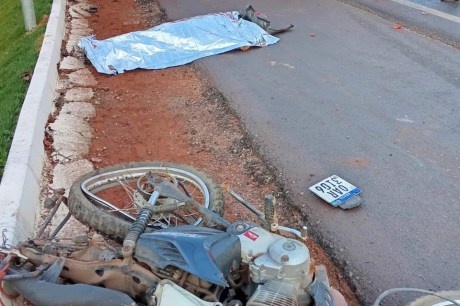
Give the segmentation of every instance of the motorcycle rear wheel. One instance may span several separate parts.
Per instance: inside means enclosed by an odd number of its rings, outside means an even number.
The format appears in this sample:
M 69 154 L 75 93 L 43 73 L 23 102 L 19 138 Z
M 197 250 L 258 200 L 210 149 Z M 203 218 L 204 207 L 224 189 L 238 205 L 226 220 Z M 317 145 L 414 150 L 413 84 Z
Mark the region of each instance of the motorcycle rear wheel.
M 209 209 L 222 216 L 224 211 L 224 200 L 222 190 L 215 180 L 206 174 L 190 166 L 180 164 L 159 162 L 137 162 L 95 170 L 81 177 L 74 182 L 69 192 L 68 207 L 74 217 L 82 223 L 110 238 L 120 241 L 124 239 L 132 222 L 135 220 L 138 210 L 135 204 L 135 194 L 139 197 L 139 183 L 144 175 L 149 171 L 161 176 L 165 176 L 173 182 L 184 192 Z M 201 225 L 203 218 L 195 211 L 182 211 L 177 210 L 170 214 L 155 215 L 148 227 L 147 231 L 183 224 Z M 166 198 L 161 201 L 173 201 L 172 199 Z

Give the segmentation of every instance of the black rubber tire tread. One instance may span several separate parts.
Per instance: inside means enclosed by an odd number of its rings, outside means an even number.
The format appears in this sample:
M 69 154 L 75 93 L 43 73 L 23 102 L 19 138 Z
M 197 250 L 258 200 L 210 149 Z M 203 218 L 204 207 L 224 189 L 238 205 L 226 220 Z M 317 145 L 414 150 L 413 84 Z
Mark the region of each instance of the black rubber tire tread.
M 86 197 L 81 188 L 81 184 L 90 177 L 103 173 L 117 170 L 151 166 L 156 167 L 160 166 L 185 170 L 201 178 L 207 187 L 210 195 L 209 208 L 220 216 L 223 216 L 224 210 L 224 199 L 222 189 L 213 178 L 201 171 L 191 166 L 173 163 L 159 162 L 141 162 L 131 163 L 99 169 L 88 173 L 78 179 L 73 183 L 69 192 L 68 203 L 68 207 L 72 214 L 77 220 L 104 235 L 111 239 L 119 241 L 123 241 L 127 233 L 132 222 L 127 221 L 109 213 L 103 209 L 94 204 Z M 148 227 L 148 231 L 155 230 Z

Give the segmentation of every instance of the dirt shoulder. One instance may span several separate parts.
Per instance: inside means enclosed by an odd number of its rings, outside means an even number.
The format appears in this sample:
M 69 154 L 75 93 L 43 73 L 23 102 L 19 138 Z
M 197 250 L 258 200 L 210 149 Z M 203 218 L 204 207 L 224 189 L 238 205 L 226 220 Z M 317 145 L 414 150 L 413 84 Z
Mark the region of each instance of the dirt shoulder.
M 238 193 L 257 206 L 262 205 L 264 194 L 274 194 L 280 203 L 279 216 L 287 218 L 279 222 L 283 225 L 300 227 L 304 221 L 300 213 L 288 205 L 288 201 L 282 197 L 283 193 L 276 181 L 276 171 L 265 163 L 253 146 L 251 139 L 245 131 L 237 115 L 231 110 L 223 96 L 209 85 L 206 75 L 196 69 L 191 65 L 155 71 L 139 70 L 113 76 L 98 74 L 91 66 L 87 65 L 98 84 L 93 86 L 94 96 L 90 101 L 95 109 L 95 115 L 89 122 L 92 129 L 92 137 L 87 158 L 97 168 L 121 163 L 150 160 L 172 161 L 192 165 L 211 175 L 220 183 L 229 185 Z M 98 39 L 104 39 L 115 35 L 148 28 L 165 20 L 163 13 L 157 4 L 151 1 L 117 0 L 108 1 L 94 0 L 91 4 L 98 7 L 98 12 L 86 18 Z M 332 285 L 343 293 L 351 305 L 359 305 L 350 288 L 338 270 L 312 239 L 308 239 L 307 243 L 315 260 L 327 266 Z M 248 219 L 249 211 L 226 195 L 225 217 L 230 220 Z

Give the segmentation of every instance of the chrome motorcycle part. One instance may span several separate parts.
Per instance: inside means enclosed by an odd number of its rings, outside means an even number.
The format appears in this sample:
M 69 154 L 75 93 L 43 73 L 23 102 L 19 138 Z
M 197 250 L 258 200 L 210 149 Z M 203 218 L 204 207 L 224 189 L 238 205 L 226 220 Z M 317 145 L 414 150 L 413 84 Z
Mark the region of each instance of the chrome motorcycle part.
M 250 203 L 244 199 L 227 185 L 223 185 L 224 189 L 232 196 L 252 212 L 257 215 L 262 225 L 262 227 L 273 232 L 279 231 L 283 231 L 297 236 L 302 239 L 307 239 L 307 226 L 302 227 L 301 231 L 287 227 L 278 225 L 277 221 L 276 210 L 276 199 L 271 195 L 266 195 L 264 199 L 264 207 L 265 213 L 261 212 Z M 242 231 L 242 229 L 236 229 L 237 232 Z
M 146 174 L 140 177 L 137 181 L 137 191 L 138 191 L 144 196 L 146 200 L 148 200 L 155 186 L 150 183 L 152 174 L 153 173 L 146 173 Z M 178 181 L 173 175 L 166 173 L 155 173 L 155 176 L 160 178 L 169 180 L 173 185 L 177 187 L 178 185 Z
M 256 208 L 250 203 L 243 198 L 228 186 L 225 186 L 225 190 L 234 198 L 239 202 L 242 204 L 252 212 L 258 216 L 258 217 L 261 221 L 265 221 L 265 217 L 263 213 Z
M 227 232 L 232 234 L 235 235 L 240 235 L 247 231 L 248 230 L 254 227 L 254 225 L 247 222 L 243 221 L 240 220 L 233 223 L 227 230 Z
M 46 228 L 56 213 L 62 202 L 67 200 L 64 196 L 64 190 L 59 188 L 56 192 L 55 190 L 54 193 L 52 197 L 46 199 L 44 204 L 46 208 L 51 209 L 51 210 L 46 218 L 37 231 L 37 233 L 35 239 L 40 239 L 42 236 Z
M 314 271 L 311 266 L 311 262 L 308 249 L 304 244 L 293 239 L 281 238 L 271 244 L 267 253 L 256 258 L 250 265 L 251 279 L 257 283 L 261 283 L 275 279 L 288 281 L 301 289 L 303 289 L 312 282 Z
M 245 306 L 299 306 L 298 302 L 297 293 L 298 289 L 295 285 L 285 282 L 273 280 L 258 286 L 255 292 L 251 297 Z
M 238 235 L 241 245 L 241 254 L 242 262 L 246 263 L 250 263 L 253 259 L 264 254 L 266 254 L 269 248 L 270 244 L 280 238 L 280 236 L 273 234 L 259 227 L 252 227 L 242 233 Z
M 159 195 L 165 198 L 171 198 L 180 202 L 186 203 L 192 201 L 192 199 L 190 196 L 179 190 L 179 183 L 174 184 L 170 182 L 163 177 L 149 172 L 146 176 L 147 180 L 147 184 L 154 188 L 153 192 L 149 194 L 149 198 L 148 203 L 155 206 L 157 199 L 158 201 L 158 196 L 154 197 L 153 196 L 156 191 Z M 174 178 L 175 182 L 177 180 Z
M 70 211 L 66 214 L 66 215 L 51 234 L 50 234 L 48 238 L 50 239 L 54 239 L 60 231 L 70 219 L 72 215 Z
M 182 192 L 188 197 L 192 197 L 203 208 L 207 208 L 219 215 L 223 215 L 223 197 L 222 190 L 212 178 L 195 168 L 179 164 L 155 162 L 143 162 L 105 168 L 91 172 L 77 180 L 70 189 L 68 205 L 73 215 L 81 222 L 116 240 L 121 241 L 125 238 L 131 223 L 135 220 L 138 213 L 138 206 L 134 203 L 142 203 L 136 193 L 146 193 L 145 185 L 139 192 L 139 181 L 145 181 L 146 174 L 150 172 L 154 175 L 165 177 Z M 182 207 L 183 203 L 175 199 L 159 197 L 157 209 L 149 225 L 150 230 L 174 226 L 181 224 L 192 224 L 197 225 L 202 223 L 202 213 L 194 207 Z
M 305 239 L 307 238 L 307 226 L 303 226 L 301 230 L 301 231 L 291 228 L 283 226 L 279 226 L 278 224 L 277 229 L 277 230 L 286 232 L 294 235 L 298 237 L 298 238 Z
M 136 219 L 131 225 L 125 238 L 123 242 L 122 254 L 126 258 L 130 257 L 132 254 L 137 241 L 140 235 L 144 233 L 153 213 L 153 209 L 160 195 L 160 193 L 156 190 L 151 193 L 148 202 L 148 204 L 142 208 L 139 214 Z

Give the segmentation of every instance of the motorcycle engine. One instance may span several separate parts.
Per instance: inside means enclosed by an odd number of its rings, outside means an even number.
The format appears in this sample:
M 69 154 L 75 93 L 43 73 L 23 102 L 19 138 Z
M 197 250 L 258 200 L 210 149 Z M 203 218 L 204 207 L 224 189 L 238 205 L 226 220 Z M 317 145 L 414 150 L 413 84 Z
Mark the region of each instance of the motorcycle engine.
M 308 248 L 302 243 L 296 240 L 283 237 L 269 232 L 259 227 L 247 227 L 242 233 L 238 235 L 241 243 L 242 255 L 242 262 L 249 264 L 250 278 L 258 286 L 246 305 L 253 306 L 272 305 L 270 306 L 285 305 L 293 306 L 302 305 L 307 305 L 310 301 L 310 296 L 305 292 L 305 288 L 312 282 L 314 273 L 314 266 L 310 256 Z M 238 229 L 243 229 L 242 224 Z
M 307 286 L 311 282 L 311 278 L 308 278 L 308 274 L 310 267 L 310 261 L 309 252 L 305 245 L 293 239 L 281 238 L 270 244 L 267 253 L 256 258 L 250 266 L 251 278 L 255 283 L 263 283 L 270 280 L 284 280 L 300 287 L 307 282 Z

